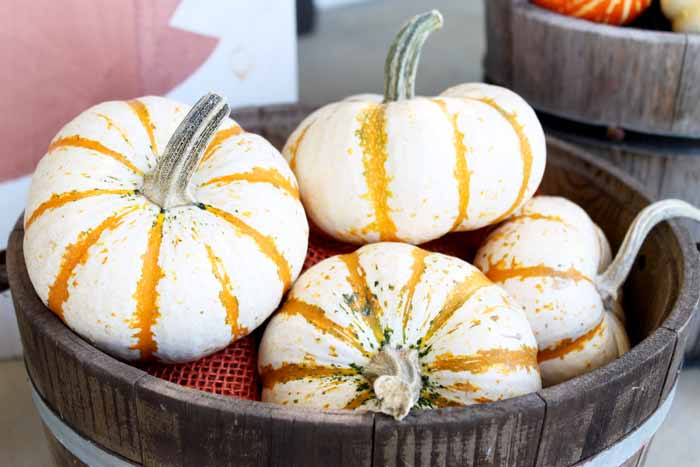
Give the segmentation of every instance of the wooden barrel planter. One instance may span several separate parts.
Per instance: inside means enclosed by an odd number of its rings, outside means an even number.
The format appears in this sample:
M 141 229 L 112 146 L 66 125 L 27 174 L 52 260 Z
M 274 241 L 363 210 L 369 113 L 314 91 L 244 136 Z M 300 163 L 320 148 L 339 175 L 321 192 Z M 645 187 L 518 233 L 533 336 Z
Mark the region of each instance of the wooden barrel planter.
M 639 23 L 645 26 L 665 21 L 656 4 L 630 27 L 609 26 L 564 16 L 531 4 L 529 0 L 486 0 L 487 51 L 484 64 L 487 79 L 515 90 L 536 108 L 547 132 L 580 146 L 597 157 L 613 163 L 642 182 L 646 194 L 653 198 L 677 197 L 700 206 L 700 195 L 696 189 L 700 176 L 700 89 L 697 85 L 700 75 L 700 35 L 638 28 Z M 687 358 L 700 359 L 700 320 L 690 334 Z M 689 229 L 696 244 L 700 245 L 700 227 L 690 222 L 682 223 Z
M 19 221 L 11 236 L 8 254 L 10 280 L 25 351 L 25 362 L 35 393 L 35 398 L 57 465 L 239 466 L 358 466 L 459 465 L 498 466 L 643 465 L 646 446 L 670 407 L 688 330 L 700 293 L 696 248 L 685 230 L 673 221 L 656 227 L 646 241 L 623 293 L 634 349 L 611 364 L 570 381 L 523 397 L 475 406 L 414 412 L 401 422 L 382 415 L 344 411 L 315 411 L 214 395 L 166 382 L 102 353 L 69 330 L 40 302 L 29 281 L 22 254 L 23 230 Z M 615 249 L 636 213 L 650 202 L 630 178 L 569 145 L 550 138 L 548 166 L 542 188 L 544 193 L 563 195 L 582 205 L 605 231 Z M 278 146 L 306 113 L 296 107 L 273 111 L 252 111 L 235 116 L 244 127 L 263 134 Z

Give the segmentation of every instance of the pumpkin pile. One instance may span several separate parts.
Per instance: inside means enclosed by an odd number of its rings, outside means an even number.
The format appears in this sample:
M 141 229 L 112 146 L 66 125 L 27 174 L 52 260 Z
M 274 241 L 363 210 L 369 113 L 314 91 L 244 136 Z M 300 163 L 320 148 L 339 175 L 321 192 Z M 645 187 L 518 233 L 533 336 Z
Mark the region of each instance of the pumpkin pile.
M 148 372 L 196 388 L 252 399 L 257 393 L 257 375 L 248 376 L 257 363 L 264 401 L 324 409 L 371 410 L 402 419 L 411 411 L 492 402 L 537 391 L 604 365 L 630 349 L 618 292 L 646 235 L 656 223 L 679 215 L 700 220 L 700 211 L 677 199 L 656 203 L 639 213 L 614 260 L 604 233 L 579 206 L 560 197 L 534 196 L 545 170 L 546 148 L 542 127 L 530 106 L 512 91 L 484 84 L 462 84 L 432 98 L 415 96 L 414 85 L 421 48 L 429 34 L 442 26 L 442 15 L 435 10 L 413 18 L 400 31 L 387 56 L 385 94 L 355 96 L 315 111 L 291 134 L 281 156 L 264 138 L 243 131 L 228 115 L 229 109 L 222 97 L 209 93 L 191 108 L 157 97 L 98 104 L 67 124 L 52 141 L 33 178 L 25 219 L 24 253 L 29 275 L 39 297 L 66 325 L 104 351 L 125 360 L 142 362 Z M 262 333 L 256 363 L 253 332 L 277 309 Z M 241 373 L 226 372 L 220 362 L 239 357 Z M 221 378 L 192 378 L 204 368 L 210 368 Z M 305 213 L 316 228 L 308 256 L 309 226 Z

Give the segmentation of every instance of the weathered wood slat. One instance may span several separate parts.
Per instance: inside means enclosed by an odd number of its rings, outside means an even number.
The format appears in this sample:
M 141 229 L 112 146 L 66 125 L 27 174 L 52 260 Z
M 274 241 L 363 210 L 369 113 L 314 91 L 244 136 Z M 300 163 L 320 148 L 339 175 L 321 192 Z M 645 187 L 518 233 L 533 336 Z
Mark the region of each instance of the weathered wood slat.
M 489 404 L 462 409 L 448 409 L 437 411 L 427 411 L 411 415 L 399 424 L 386 417 L 377 417 L 375 422 L 374 445 L 374 466 L 400 467 L 417 466 L 450 466 L 465 465 L 476 466 L 505 465 L 522 466 L 533 465 L 537 452 L 537 440 L 541 431 L 545 408 L 544 402 L 534 394 L 493 404 Z
M 485 60 L 486 73 L 489 79 L 513 89 L 520 94 L 538 110 L 579 122 L 639 131 L 643 133 L 700 138 L 700 91 L 695 85 L 700 77 L 700 40 L 692 35 L 599 24 L 558 14 L 518 0 L 487 0 L 487 54 Z

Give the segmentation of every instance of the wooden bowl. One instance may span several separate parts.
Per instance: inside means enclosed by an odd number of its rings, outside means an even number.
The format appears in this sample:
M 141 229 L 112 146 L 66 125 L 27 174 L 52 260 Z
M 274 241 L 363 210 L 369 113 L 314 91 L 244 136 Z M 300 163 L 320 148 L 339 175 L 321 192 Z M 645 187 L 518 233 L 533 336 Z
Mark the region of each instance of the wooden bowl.
M 487 51 L 485 62 L 486 75 L 492 82 L 511 88 L 522 96 L 539 111 L 587 124 L 631 130 L 649 134 L 700 139 L 700 55 L 700 35 L 687 34 L 604 25 L 561 15 L 533 5 L 527 0 L 485 0 L 486 11 Z
M 68 329 L 40 302 L 29 280 L 22 255 L 23 230 L 21 221 L 12 233 L 8 253 L 8 266 L 29 376 L 38 394 L 37 402 L 59 465 L 85 465 L 85 450 L 92 449 L 125 463 L 159 466 L 340 466 L 459 465 L 549 466 L 572 465 L 605 452 L 637 429 L 667 398 L 675 382 L 681 361 L 688 325 L 700 294 L 697 252 L 687 233 L 674 222 L 658 225 L 646 241 L 624 291 L 630 333 L 635 348 L 611 364 L 554 387 L 513 399 L 463 408 L 416 411 L 400 423 L 382 415 L 344 411 L 318 411 L 236 399 L 200 392 L 160 380 L 102 353 Z M 542 188 L 545 193 L 563 195 L 582 205 L 605 231 L 615 249 L 636 213 L 649 202 L 626 176 L 566 144 L 550 138 L 548 164 Z M 306 112 L 295 107 L 278 110 L 254 111 L 234 116 L 246 129 L 262 133 L 279 146 Z M 635 446 L 625 465 L 640 465 L 647 438 Z

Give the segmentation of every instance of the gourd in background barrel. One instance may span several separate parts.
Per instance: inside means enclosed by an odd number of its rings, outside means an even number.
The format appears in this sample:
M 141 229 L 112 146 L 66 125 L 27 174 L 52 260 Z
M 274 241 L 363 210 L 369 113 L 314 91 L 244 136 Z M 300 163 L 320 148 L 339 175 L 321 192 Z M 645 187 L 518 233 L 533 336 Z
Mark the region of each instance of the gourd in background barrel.
M 301 275 L 278 313 L 274 315 L 264 333 L 259 352 L 259 368 L 263 385 L 262 401 L 305 406 L 321 409 L 346 409 L 379 411 L 401 419 L 413 408 L 433 408 L 466 405 L 493 401 L 537 391 L 541 386 L 537 363 L 537 344 L 523 311 L 498 287 L 473 266 L 454 257 L 429 252 L 410 245 L 397 243 L 379 243 L 365 246 L 353 253 L 327 258 Z
M 533 3 L 544 8 L 569 16 L 584 19 L 589 21 L 614 25 L 625 25 L 631 23 L 651 5 L 652 0 L 581 0 L 577 1 L 573 0 L 532 0 Z
M 615 259 L 611 261 L 610 246 L 602 231 L 578 205 L 562 197 L 535 196 L 517 213 L 492 233 L 476 253 L 475 264 L 490 280 L 501 285 L 525 310 L 539 345 L 538 359 L 544 386 L 557 384 L 606 364 L 629 350 L 630 345 L 624 326 L 625 316 L 619 298 L 619 291 L 647 234 L 657 223 L 673 217 L 688 217 L 700 221 L 700 211 L 681 200 L 666 200 L 647 206 L 634 220 Z M 627 310 L 627 319 L 635 319 L 634 310 Z
M 661 7 L 664 14 L 671 22 L 673 30 L 677 32 L 700 33 L 700 0 L 661 0 Z
M 308 225 L 298 196 L 296 180 L 281 155 L 263 138 L 245 132 L 228 116 L 229 108 L 223 98 L 211 93 L 200 100 L 188 114 L 188 107 L 158 96 L 103 103 L 85 111 L 64 127 L 53 140 L 33 176 L 25 219 L 24 254 L 30 279 L 41 300 L 73 330 L 105 351 L 126 360 L 190 361 L 212 353 L 252 331 L 272 313 L 301 269 L 307 247 Z
M 442 17 L 436 10 L 413 18 L 399 32 L 387 55 L 385 95 L 360 95 L 322 107 L 304 120 L 289 138 L 283 151 L 298 179 L 303 202 L 311 221 L 330 237 L 347 242 L 360 243 L 397 240 L 417 244 L 440 237 L 449 232 L 474 230 L 507 218 L 533 195 L 541 180 L 546 162 L 546 151 L 543 131 L 533 110 L 521 97 L 504 88 L 478 83 L 455 86 L 436 98 L 415 97 L 414 88 L 415 76 L 422 46 L 428 35 L 442 26 Z

